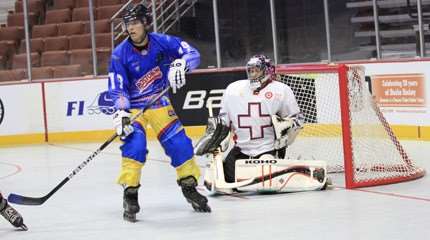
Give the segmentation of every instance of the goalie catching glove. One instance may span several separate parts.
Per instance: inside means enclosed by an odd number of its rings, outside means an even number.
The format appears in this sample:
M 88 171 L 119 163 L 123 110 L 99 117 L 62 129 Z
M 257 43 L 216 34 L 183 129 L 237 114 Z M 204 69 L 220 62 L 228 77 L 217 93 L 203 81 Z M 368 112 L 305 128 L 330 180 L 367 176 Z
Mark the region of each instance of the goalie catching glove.
M 119 110 L 114 113 L 113 119 L 113 123 L 116 130 L 117 135 L 121 137 L 121 139 L 123 139 L 131 134 L 134 130 L 133 126 L 131 124 L 131 119 L 130 121 L 131 114 L 130 112 L 123 110 Z
M 221 147 L 221 151 L 225 151 L 228 148 L 230 128 L 226 125 L 220 117 L 208 117 L 208 123 L 205 134 L 197 143 L 195 147 L 195 154 L 199 156 L 209 153 L 213 153 L 218 147 Z
M 187 70 L 186 65 L 186 61 L 183 59 L 176 59 L 171 63 L 170 68 L 168 74 L 168 79 L 173 92 L 174 93 L 176 93 L 176 90 L 179 89 L 184 86 L 186 82 L 185 78 L 185 74 Z
M 274 129 L 275 135 L 275 140 L 274 147 L 276 150 L 284 148 L 292 144 L 294 141 L 300 130 L 303 128 L 301 122 L 299 118 L 293 117 L 287 117 L 283 118 L 277 115 L 272 115 L 272 121 Z

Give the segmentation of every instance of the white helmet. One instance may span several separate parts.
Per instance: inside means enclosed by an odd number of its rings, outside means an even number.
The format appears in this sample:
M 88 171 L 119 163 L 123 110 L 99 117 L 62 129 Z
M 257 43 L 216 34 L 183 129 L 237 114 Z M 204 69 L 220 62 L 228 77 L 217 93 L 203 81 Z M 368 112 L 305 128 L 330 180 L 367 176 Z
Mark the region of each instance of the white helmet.
M 265 86 L 265 83 L 272 79 L 272 77 L 274 74 L 274 66 L 272 66 L 271 61 L 270 59 L 263 55 L 256 55 L 252 57 L 251 57 L 249 61 L 247 63 L 246 68 L 247 76 L 250 81 L 250 88 L 254 91 L 255 91 Z

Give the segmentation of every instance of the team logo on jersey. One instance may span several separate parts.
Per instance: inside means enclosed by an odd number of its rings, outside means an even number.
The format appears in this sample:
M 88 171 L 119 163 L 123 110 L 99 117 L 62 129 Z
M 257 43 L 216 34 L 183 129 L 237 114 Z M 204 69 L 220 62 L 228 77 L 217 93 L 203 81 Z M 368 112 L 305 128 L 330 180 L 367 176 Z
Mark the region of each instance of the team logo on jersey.
M 87 108 L 88 112 L 88 114 L 92 115 L 93 114 L 98 114 L 102 113 L 108 115 L 112 115 L 115 111 L 114 104 L 115 106 L 115 104 L 113 100 L 109 95 L 108 91 L 104 91 L 104 92 L 98 94 L 94 100 L 92 102 Z
M 0 98 L 0 125 L 2 123 L 4 116 L 4 106 L 2 101 L 1 100 Z
M 148 72 L 135 83 L 136 87 L 138 88 L 140 92 L 142 92 L 152 83 L 156 80 L 160 79 L 164 76 L 163 75 L 159 67 L 158 66 L 152 69 Z
M 265 96 L 267 99 L 271 99 L 273 97 L 273 93 L 271 92 L 267 92 L 266 91 Z

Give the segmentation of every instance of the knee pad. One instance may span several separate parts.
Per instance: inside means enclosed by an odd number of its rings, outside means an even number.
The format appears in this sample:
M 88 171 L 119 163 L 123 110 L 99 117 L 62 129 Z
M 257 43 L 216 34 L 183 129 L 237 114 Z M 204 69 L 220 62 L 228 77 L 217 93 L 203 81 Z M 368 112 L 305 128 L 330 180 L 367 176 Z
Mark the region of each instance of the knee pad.
M 125 158 L 131 159 L 139 162 L 142 164 L 145 162 L 147 153 L 148 153 L 147 148 L 146 135 L 144 130 L 141 126 L 140 124 L 133 124 L 135 131 L 124 140 L 124 143 L 120 148 L 122 152 L 122 157 Z
M 181 130 L 180 132 L 168 139 L 164 141 L 160 141 L 165 151 L 166 155 L 168 155 L 171 159 L 171 165 L 176 168 L 184 163 L 188 160 L 192 159 L 194 155 L 193 150 L 192 141 L 186 135 L 184 130 Z

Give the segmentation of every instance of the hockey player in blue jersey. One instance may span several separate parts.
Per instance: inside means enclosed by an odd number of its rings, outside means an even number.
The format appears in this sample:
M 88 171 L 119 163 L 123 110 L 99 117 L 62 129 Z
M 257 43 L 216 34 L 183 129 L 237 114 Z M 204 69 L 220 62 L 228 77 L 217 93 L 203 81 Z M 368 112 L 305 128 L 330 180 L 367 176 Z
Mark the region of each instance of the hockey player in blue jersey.
M 200 55 L 198 51 L 180 38 L 168 35 L 155 33 L 148 33 L 147 28 L 150 21 L 145 5 L 139 4 L 127 9 L 123 17 L 123 25 L 129 36 L 115 48 L 112 54 L 109 72 L 109 92 L 113 99 L 117 110 L 114 115 L 114 123 L 117 133 L 123 141 L 121 148 L 122 158 L 121 170 L 118 179 L 118 183 L 124 186 L 124 219 L 132 222 L 136 221 L 136 214 L 140 209 L 138 201 L 138 190 L 140 186 L 141 171 L 147 156 L 146 126 L 150 125 L 155 132 L 166 154 L 170 157 L 172 166 L 176 168 L 178 184 L 181 188 L 184 196 L 196 211 L 205 212 L 211 211 L 206 197 L 197 192 L 196 187 L 200 174 L 200 170 L 194 159 L 192 142 L 186 135 L 182 125 L 173 108 L 167 94 L 151 106 L 134 123 L 130 124 L 130 117 L 144 107 L 152 97 L 170 85 L 174 93 L 185 84 L 185 72 L 195 69 L 200 64 Z

